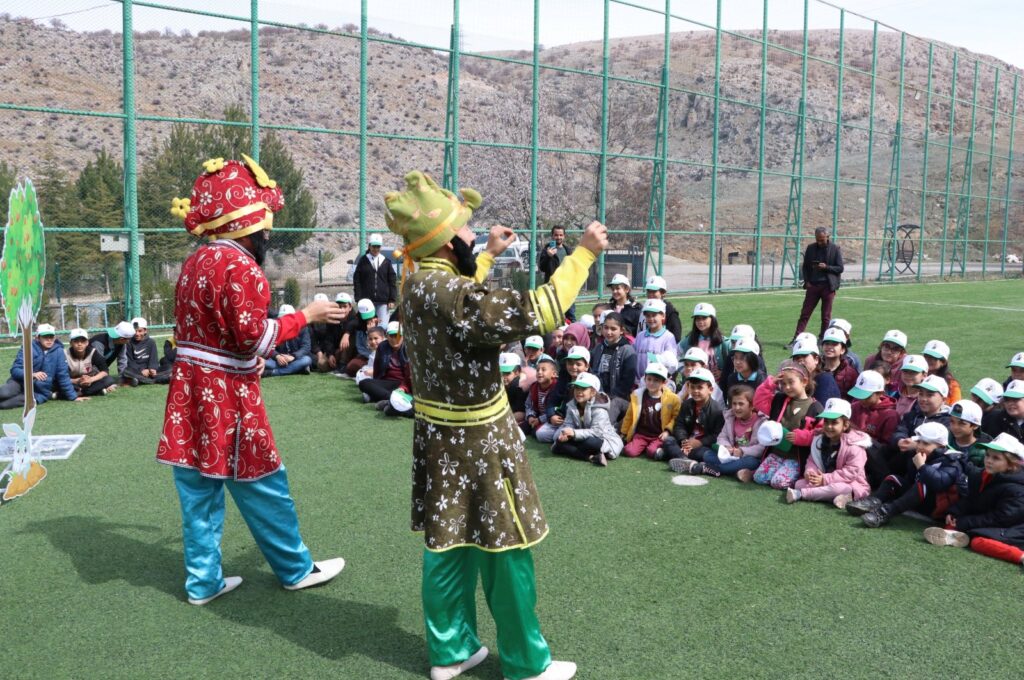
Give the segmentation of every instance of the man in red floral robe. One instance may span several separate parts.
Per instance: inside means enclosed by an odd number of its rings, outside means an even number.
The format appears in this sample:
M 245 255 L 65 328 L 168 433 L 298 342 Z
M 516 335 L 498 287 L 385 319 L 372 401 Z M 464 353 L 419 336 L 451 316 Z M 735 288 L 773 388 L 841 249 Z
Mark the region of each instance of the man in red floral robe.
M 175 315 L 178 350 L 170 381 L 163 432 L 158 446 L 157 461 L 172 466 L 182 512 L 188 602 L 200 606 L 240 585 L 242 578 L 222 576 L 220 541 L 225 511 L 224 489 L 226 485 L 266 559 L 285 588 L 296 590 L 327 582 L 341 571 L 345 560 L 338 558 L 314 563 L 300 535 L 297 516 L 261 396 L 260 379 L 264 361 L 278 343 L 295 337 L 309 322 L 340 322 L 340 309 L 333 303 L 318 301 L 297 312 L 273 320 L 267 317 L 271 288 L 261 268 L 274 213 L 285 204 L 281 190 L 253 160 L 243 155 L 244 162 L 215 159 L 205 162 L 205 172 L 196 180 L 190 199 L 174 199 L 171 213 L 183 219 L 190 234 L 211 238 L 185 261 L 176 288 Z

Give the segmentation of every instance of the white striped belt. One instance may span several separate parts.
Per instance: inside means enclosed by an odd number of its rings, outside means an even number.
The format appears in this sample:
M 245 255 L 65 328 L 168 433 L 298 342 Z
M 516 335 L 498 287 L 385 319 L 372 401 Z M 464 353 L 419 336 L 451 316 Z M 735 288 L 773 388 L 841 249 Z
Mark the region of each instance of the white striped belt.
M 226 355 L 210 349 L 192 345 L 178 344 L 176 359 L 200 365 L 236 373 L 246 373 L 255 372 L 259 360 L 255 356 L 248 358 L 240 358 L 236 355 Z

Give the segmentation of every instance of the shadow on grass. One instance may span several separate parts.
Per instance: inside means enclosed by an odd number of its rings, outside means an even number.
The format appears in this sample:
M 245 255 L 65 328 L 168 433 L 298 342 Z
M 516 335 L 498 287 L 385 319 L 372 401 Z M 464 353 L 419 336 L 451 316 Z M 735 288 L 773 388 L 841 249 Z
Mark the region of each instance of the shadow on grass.
M 229 596 L 205 606 L 203 610 L 240 626 L 263 629 L 325 659 L 340 660 L 356 653 L 409 673 L 420 674 L 429 666 L 422 637 L 400 628 L 397 608 L 329 597 L 325 593 L 344 584 L 345 571 L 337 579 L 316 591 L 287 592 L 272 577 L 247 579 L 242 588 Z M 32 522 L 18 533 L 43 535 L 58 550 L 68 556 L 82 581 L 91 586 L 122 580 L 133 587 L 158 589 L 184 604 L 184 572 L 179 537 L 164 537 L 152 542 L 132 538 L 131 533 L 143 532 L 159 534 L 161 530 L 154 526 L 111 522 L 101 517 L 73 516 Z

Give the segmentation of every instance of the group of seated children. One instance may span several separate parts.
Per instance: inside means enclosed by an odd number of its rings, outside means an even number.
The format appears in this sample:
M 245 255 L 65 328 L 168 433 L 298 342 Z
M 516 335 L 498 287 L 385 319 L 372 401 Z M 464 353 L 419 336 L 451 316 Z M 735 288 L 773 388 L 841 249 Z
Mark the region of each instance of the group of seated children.
M 83 328 L 75 328 L 70 331 L 66 348 L 56 336 L 56 330 L 51 324 L 38 324 L 32 344 L 32 362 L 31 373 L 34 399 L 37 405 L 58 397 L 71 401 L 85 401 L 92 397 L 110 394 L 120 385 L 133 386 L 169 382 L 171 365 L 173 361 L 173 340 L 165 345 L 165 353 L 172 352 L 171 357 L 160 360 L 155 341 L 148 336 L 148 324 L 144 317 L 136 317 L 129 322 L 124 321 L 91 338 Z M 24 382 L 25 374 L 24 350 L 20 347 L 10 369 L 10 378 L 0 389 L 0 409 L 22 408 L 25 402 Z M 115 369 L 118 375 L 116 381 L 112 374 Z
M 907 354 L 908 336 L 896 329 L 886 332 L 876 352 L 862 361 L 852 350 L 852 324 L 835 318 L 822 336 L 799 335 L 778 370 L 769 374 L 755 329 L 740 323 L 725 337 L 719 329 L 715 307 L 701 302 L 693 310 L 691 331 L 677 342 L 665 324 L 664 282 L 652 277 L 648 298 L 642 306 L 621 290 L 592 313 L 544 338 L 533 336 L 505 348 L 500 361 L 509 399 L 523 433 L 551 446 L 551 452 L 602 466 L 621 455 L 663 461 L 676 473 L 717 477 L 725 475 L 784 491 L 786 502 L 822 501 L 860 517 L 866 527 L 880 527 L 897 515 L 911 511 L 943 525 L 927 529 L 925 537 L 935 544 L 963 546 L 1021 564 L 1024 545 L 1024 351 L 1010 360 L 1011 374 L 1002 384 L 988 377 L 976 383 L 965 399 L 949 365 L 950 347 L 940 340 L 928 340 L 919 355 Z M 633 328 L 622 311 L 639 308 L 641 317 Z

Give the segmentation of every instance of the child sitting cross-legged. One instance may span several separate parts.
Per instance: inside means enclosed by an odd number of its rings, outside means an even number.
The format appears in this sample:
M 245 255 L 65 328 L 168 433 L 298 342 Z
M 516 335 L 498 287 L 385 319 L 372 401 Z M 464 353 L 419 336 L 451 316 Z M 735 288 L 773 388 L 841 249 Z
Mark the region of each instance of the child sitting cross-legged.
M 509 404 L 517 424 L 521 427 L 525 421 L 525 412 L 527 393 L 520 385 L 522 370 L 522 360 L 517 353 L 503 352 L 499 356 L 499 370 L 501 374 Z
M 979 380 L 970 390 L 970 400 L 978 405 L 982 410 L 982 430 L 992 438 L 999 433 L 997 429 L 997 421 L 1002 411 L 1001 403 L 1004 395 L 1003 387 L 995 380 L 986 377 Z
M 535 431 L 535 436 L 539 442 L 552 443 L 557 430 L 563 423 L 567 404 L 572 401 L 572 388 L 571 384 L 580 373 L 589 371 L 590 359 L 590 351 L 581 345 L 575 345 L 568 350 L 554 390 L 547 400 L 546 407 L 548 421 Z
M 965 547 L 984 555 L 1016 564 L 1024 564 L 1024 468 L 1024 446 L 1009 434 L 1002 434 L 982 446 L 987 450 L 983 467 L 968 465 L 966 495 L 951 507 L 945 519 L 946 527 L 928 527 L 924 533 L 925 539 L 931 544 Z
M 679 414 L 676 418 L 672 436 L 667 438 L 664 443 L 664 457 L 668 459 L 669 466 L 674 472 L 686 474 L 708 474 L 712 476 L 720 476 L 720 471 L 703 463 L 705 455 L 712 452 L 711 448 L 716 442 L 724 424 L 721 406 L 711 397 L 715 378 L 708 369 L 699 367 L 693 369 L 687 378 L 687 387 L 688 397 L 682 402 Z
M 981 430 L 983 414 L 981 407 L 969 400 L 962 400 L 955 403 L 951 408 L 949 413 L 950 419 L 949 427 L 951 435 L 949 442 L 950 448 L 958 451 L 966 456 L 967 461 L 978 467 L 983 466 L 986 453 L 984 445 L 993 439 Z
M 748 385 L 736 384 L 729 391 L 729 409 L 723 412 L 723 426 L 717 440 L 716 450 L 707 451 L 703 459 L 704 472 L 712 476 L 735 475 L 739 481 L 746 483 L 752 481 L 754 471 L 759 465 L 765 449 L 757 440 L 756 433 L 765 418 L 753 408 L 754 389 Z
M 658 451 L 663 451 L 664 443 L 669 437 L 680 408 L 680 398 L 666 387 L 668 373 L 665 367 L 657 363 L 652 363 L 647 366 L 643 384 L 631 396 L 630 405 L 623 420 L 621 431 L 627 443 L 622 452 L 628 457 L 637 457 L 645 453 L 650 458 L 655 458 Z
M 944 517 L 946 508 L 942 508 L 940 501 L 955 489 L 965 470 L 963 455 L 948 448 L 949 430 L 945 425 L 933 421 L 923 423 L 916 428 L 912 439 L 916 447 L 905 474 L 898 477 L 892 474 L 884 480 L 877 490 L 870 495 L 846 504 L 846 511 L 853 515 L 860 516 L 866 527 L 876 528 L 888 523 L 894 516 L 912 510 L 930 516 L 937 514 Z
M 770 448 L 754 474 L 753 481 L 781 490 L 791 487 L 800 477 L 804 462 L 808 455 L 818 414 L 822 411 L 822 405 L 813 398 L 813 383 L 807 369 L 803 364 L 788 360 L 783 362 L 776 377 L 760 386 L 758 391 L 763 391 L 769 384 L 777 384 L 782 391 L 773 394 L 766 410 L 769 419 L 758 430 L 758 441 Z
M 698 368 L 708 368 L 709 355 L 699 347 L 689 347 L 683 356 L 682 361 L 681 379 L 678 393 L 681 400 L 685 401 L 688 397 L 688 381 L 689 377 L 694 370 Z M 712 385 L 712 393 L 711 398 L 721 406 L 725 406 L 725 400 L 724 395 L 720 387 L 716 383 Z
M 921 384 L 928 375 L 928 365 L 923 355 L 905 355 L 902 361 L 901 368 L 895 381 L 897 383 L 895 393 L 895 409 L 900 419 L 916 405 L 918 395 L 917 386 Z
M 812 440 L 810 453 L 803 476 L 786 493 L 786 502 L 809 501 L 832 502 L 836 507 L 842 509 L 853 499 L 866 496 L 870 491 L 865 472 L 866 453 L 865 448 L 870 445 L 871 439 L 868 435 L 851 427 L 851 405 L 845 399 L 833 398 L 826 401 L 825 410 L 819 415 L 822 430 Z
M 623 443 L 610 419 L 608 411 L 609 399 L 607 395 L 600 391 L 600 382 L 596 375 L 582 371 L 573 382 L 573 401 L 567 405 L 563 424 L 558 428 L 551 451 L 557 455 L 563 455 L 582 460 L 588 460 L 598 466 L 607 466 L 607 460 L 617 458 L 623 448 Z
M 548 421 L 547 402 L 557 389 L 557 363 L 554 358 L 545 353 L 538 358 L 536 368 L 536 374 L 537 378 L 529 390 L 525 406 L 525 422 L 520 426 L 525 435 L 535 434 Z

